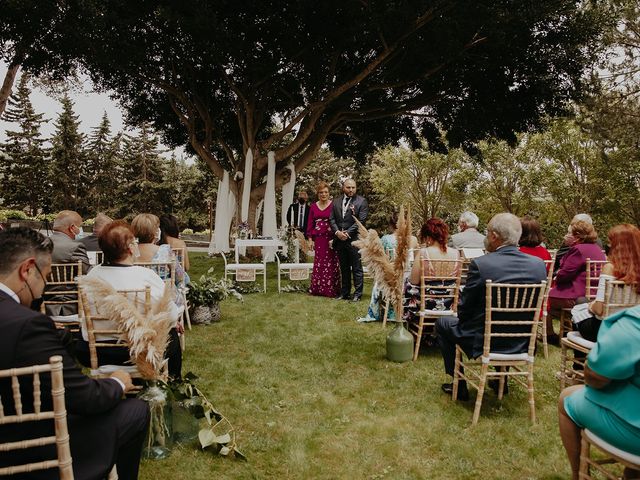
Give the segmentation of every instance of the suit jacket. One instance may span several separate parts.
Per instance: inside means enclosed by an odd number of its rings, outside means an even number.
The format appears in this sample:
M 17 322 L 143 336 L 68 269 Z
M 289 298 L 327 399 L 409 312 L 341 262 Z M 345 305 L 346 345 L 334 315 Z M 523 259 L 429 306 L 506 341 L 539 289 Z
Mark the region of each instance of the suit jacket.
M 76 479 L 103 478 L 112 463 L 116 453 L 116 432 L 108 412 L 119 403 L 123 393 L 120 385 L 112 379 L 91 379 L 82 373 L 63 345 L 61 338 L 51 319 L 19 304 L 4 292 L 0 291 L 0 324 L 3 330 L 0 339 L 0 369 L 6 369 L 48 363 L 51 356 L 62 355 L 67 418 L 70 435 L 74 474 Z M 15 441 L 42 436 L 53 435 L 53 422 L 47 421 L 0 426 L 0 440 L 5 441 Z M 55 446 L 36 449 L 22 450 L 0 454 L 0 466 L 12 465 L 56 457 Z M 6 415 L 15 413 L 10 379 L 2 378 L 0 382 L 0 394 Z M 33 412 L 33 386 L 31 377 L 25 377 L 21 384 L 23 412 Z M 50 375 L 41 375 L 42 408 L 51 409 L 52 405 Z M 57 471 L 45 470 L 41 477 L 34 471 L 22 478 L 57 478 Z
M 475 359 L 482 354 L 484 337 L 486 294 L 486 281 L 490 280 L 496 283 L 506 283 L 527 284 L 538 283 L 546 279 L 546 268 L 542 259 L 520 252 L 516 246 L 504 246 L 496 251 L 474 259 L 470 263 L 465 286 L 461 293 L 458 308 L 458 316 L 457 335 L 464 337 L 470 336 L 474 338 L 472 351 L 466 353 Z M 492 345 L 492 351 L 502 353 L 521 353 L 527 351 L 528 339 L 523 336 L 522 340 L 507 338 Z
M 345 230 L 350 238 L 345 241 L 341 241 L 336 238 L 333 239 L 338 245 L 344 243 L 349 243 L 358 238 L 358 227 L 353 218 L 357 218 L 360 222 L 364 224 L 368 215 L 368 203 L 364 197 L 357 195 L 353 196 L 344 216 L 342 212 L 344 193 L 333 200 L 330 218 L 330 225 L 333 232 Z
M 287 211 L 286 217 L 288 225 L 294 227 L 302 232 L 306 235 L 306 227 L 308 222 L 309 214 L 311 207 L 311 203 L 306 203 L 305 208 L 304 217 L 302 227 L 298 226 L 298 219 L 300 204 L 297 202 L 293 202 L 289 207 Z
M 52 254 L 52 263 L 61 263 L 61 264 L 82 262 L 83 275 L 90 270 L 90 265 L 85 245 L 79 241 L 73 240 L 63 233 L 54 231 L 51 236 L 54 246 Z M 48 305 L 46 313 L 53 316 L 64 316 L 78 314 L 75 304 L 71 303 L 70 304 Z M 47 297 L 51 300 L 58 301 L 67 301 L 76 299 L 78 295 L 72 294 L 67 295 L 61 294 L 53 297 Z M 67 290 L 75 290 L 75 287 L 67 288 L 60 286 L 47 287 L 46 292 L 63 292 Z
M 459 249 L 466 248 L 485 248 L 484 242 L 485 236 L 477 231 L 477 229 L 473 228 L 467 228 L 465 231 L 452 235 L 449 242 L 449 246 L 453 248 Z
M 93 233 L 81 239 L 80 242 L 84 245 L 87 252 L 92 252 L 101 251 L 98 241 L 98 236 Z

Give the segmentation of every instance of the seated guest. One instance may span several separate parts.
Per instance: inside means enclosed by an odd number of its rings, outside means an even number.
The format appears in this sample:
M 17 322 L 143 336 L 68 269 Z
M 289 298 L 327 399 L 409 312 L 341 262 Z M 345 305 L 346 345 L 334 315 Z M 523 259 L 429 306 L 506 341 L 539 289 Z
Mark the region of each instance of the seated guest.
M 135 261 L 145 263 L 151 262 L 164 263 L 175 263 L 176 267 L 176 274 L 175 283 L 177 287 L 185 282 L 185 272 L 173 253 L 169 244 L 157 245 L 160 241 L 162 233 L 160 227 L 160 220 L 156 215 L 150 214 L 139 214 L 133 220 L 131 224 L 132 229 L 135 236 L 138 240 L 139 256 Z M 158 273 L 163 280 L 169 277 L 170 272 L 165 272 L 161 269 Z
M 48 363 L 51 356 L 58 355 L 62 357 L 66 408 L 74 475 L 75 479 L 89 479 L 106 478 L 115 461 L 120 479 L 137 479 L 142 446 L 149 422 L 149 411 L 147 405 L 139 399 L 123 399 L 123 394 L 131 391 L 133 387 L 130 375 L 123 371 L 114 372 L 110 378 L 92 379 L 83 374 L 65 348 L 53 323 L 49 318 L 29 308 L 42 294 L 51 265 L 52 245 L 48 238 L 31 229 L 20 227 L 0 231 L 0 322 L 2 326 L 2 336 L 0 340 L 0 369 L 17 368 Z M 0 442 L 14 442 L 32 438 L 54 435 L 53 421 L 40 421 L 14 425 L 0 425 Z M 55 445 L 0 453 L 0 467 L 36 462 L 57 457 Z M 5 414 L 15 414 L 10 378 L 2 378 L 0 382 L 0 395 Z M 50 375 L 40 375 L 42 408 L 52 409 Z M 27 381 L 21 385 L 24 413 L 31 413 L 33 406 L 33 382 Z M 57 472 L 50 469 L 10 477 L 23 479 L 58 478 Z
M 582 220 L 578 220 L 570 225 L 569 230 L 570 235 L 566 243 L 571 245 L 569 251 L 562 258 L 559 269 L 555 277 L 555 285 L 549 293 L 547 324 L 548 343 L 559 345 L 559 336 L 554 333 L 552 320 L 559 317 L 563 308 L 571 308 L 576 304 L 576 300 L 586 295 L 586 262 L 588 258 L 592 260 L 605 260 L 606 258 L 602 250 L 595 242 L 597 235 L 593 225 Z
M 587 318 L 574 322 L 575 329 L 579 331 L 582 337 L 592 342 L 596 341 L 604 310 L 605 284 L 607 280 L 618 280 L 630 285 L 634 285 L 640 293 L 640 230 L 635 226 L 628 224 L 621 224 L 611 228 L 608 233 L 609 251 L 608 262 L 602 268 L 595 300 L 588 305 L 588 312 L 592 314 Z
M 405 283 L 405 302 L 404 319 L 411 322 L 418 322 L 419 318 L 420 302 L 421 265 L 423 260 L 459 260 L 459 250 L 447 247 L 447 243 L 449 231 L 447 224 L 440 219 L 435 217 L 428 220 L 422 227 L 419 233 L 420 243 L 426 246 L 420 249 L 415 258 L 409 277 Z M 450 271 L 436 272 L 432 264 L 428 261 L 426 275 L 455 276 L 457 272 L 456 267 L 452 266 Z M 444 304 L 438 305 L 432 300 L 428 300 L 425 307 L 429 309 L 447 310 L 452 306 L 448 298 Z M 446 290 L 431 288 L 431 294 L 446 294 Z M 442 286 L 442 283 L 436 283 L 436 285 Z
M 517 216 L 507 213 L 502 213 L 494 216 L 489 223 L 487 229 L 487 254 L 471 260 L 465 286 L 461 293 L 456 317 L 440 317 L 436 322 L 436 331 L 442 352 L 446 374 L 453 376 L 454 372 L 455 350 L 456 344 L 461 347 L 469 358 L 477 358 L 482 354 L 484 341 L 486 286 L 487 279 L 497 283 L 531 284 L 540 282 L 546 279 L 546 272 L 544 262 L 537 258 L 519 251 L 517 246 L 522 233 L 521 223 Z M 521 339 L 509 339 L 509 344 L 496 348 L 495 352 L 509 354 L 527 352 L 528 338 Z M 469 399 L 466 383 L 462 380 L 459 384 L 458 399 L 463 400 Z M 442 384 L 443 391 L 451 395 L 453 387 L 451 383 Z
M 99 278 L 107 283 L 117 290 L 125 290 L 144 289 L 146 285 L 150 287 L 152 304 L 157 304 L 162 300 L 165 288 L 165 283 L 153 270 L 140 266 L 134 266 L 134 259 L 137 249 L 133 232 L 130 226 L 125 221 L 115 221 L 105 227 L 99 238 L 100 246 L 104 254 L 104 263 L 93 268 L 86 278 Z M 184 331 L 179 321 L 180 313 L 177 306 L 171 302 L 169 316 L 174 319 L 175 325 L 170 331 L 169 342 L 165 355 L 168 359 L 169 375 L 175 378 L 180 378 L 182 358 L 178 335 Z M 129 360 L 128 352 L 123 349 L 100 349 L 100 364 L 123 364 Z M 83 334 L 84 342 L 78 342 L 77 350 L 86 356 L 80 359 L 87 362 L 88 354 L 87 335 L 83 326 Z M 117 342 L 117 335 L 112 339 Z
M 551 255 L 546 248 L 541 245 L 542 241 L 542 234 L 538 221 L 529 217 L 525 217 L 521 219 L 522 233 L 519 243 L 519 248 L 521 252 L 538 257 L 543 261 L 552 259 Z
M 448 245 L 458 250 L 464 248 L 478 248 L 483 249 L 485 246 L 485 236 L 478 232 L 477 228 L 479 223 L 477 215 L 467 210 L 466 212 L 462 213 L 459 219 L 458 225 L 460 232 L 452 236 Z
M 563 240 L 563 243 L 556 253 L 556 257 L 554 267 L 554 277 L 560 267 L 561 260 L 571 247 L 571 243 L 573 240 L 570 229 L 572 224 L 578 221 L 583 221 L 592 225 L 593 225 L 593 221 L 590 215 L 584 213 L 580 213 L 575 215 L 572 219 L 568 227 L 567 232 Z M 595 242 L 602 248 L 603 244 L 599 238 L 596 238 Z
M 79 240 L 82 234 L 82 218 L 77 212 L 65 210 L 58 213 L 53 222 L 53 232 L 50 237 L 53 242 L 52 262 L 58 264 L 66 264 L 82 262 L 82 273 L 85 274 L 90 270 L 90 264 L 85 246 Z M 60 304 L 48 304 L 46 314 L 54 316 L 67 316 L 77 314 L 77 305 L 74 303 L 64 303 Z M 49 297 L 52 301 L 61 302 L 76 300 L 76 294 L 65 294 Z M 76 286 L 55 286 L 47 289 L 47 292 L 71 290 L 76 290 Z
M 101 251 L 99 245 L 98 241 L 98 237 L 101 231 L 105 226 L 113 221 L 112 219 L 103 213 L 98 213 L 95 218 L 93 227 L 93 231 L 91 234 L 81 238 L 80 242 L 85 246 L 87 252 L 94 252 Z
M 560 433 L 571 466 L 573 479 L 579 479 L 579 471 L 581 440 L 581 429 L 586 428 L 602 439 L 615 447 L 635 455 L 640 455 L 640 365 L 640 307 L 633 307 L 617 313 L 603 320 L 598 336 L 596 344 L 588 355 L 584 373 L 585 385 L 577 385 L 566 388 L 561 394 L 558 406 Z M 625 469 L 624 478 L 640 478 L 640 471 Z
M 179 238 L 180 234 L 178 222 L 175 216 L 167 214 L 160 216 L 160 226 L 161 232 L 160 245 L 168 244 L 173 249 L 183 249 L 184 254 L 184 258 L 181 259 L 185 272 L 188 271 L 190 266 L 186 243 Z

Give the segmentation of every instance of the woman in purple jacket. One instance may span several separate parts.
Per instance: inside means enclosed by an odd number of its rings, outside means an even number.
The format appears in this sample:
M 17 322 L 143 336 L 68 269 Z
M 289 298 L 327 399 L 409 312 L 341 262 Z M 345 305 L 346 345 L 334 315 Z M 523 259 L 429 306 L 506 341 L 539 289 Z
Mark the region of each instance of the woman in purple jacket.
M 548 343 L 559 345 L 559 337 L 553 330 L 552 319 L 559 317 L 563 308 L 572 308 L 576 303 L 576 299 L 585 296 L 586 290 L 586 265 L 587 259 L 596 260 L 606 260 L 605 254 L 596 242 L 597 234 L 593 226 L 585 221 L 576 221 L 569 226 L 569 234 L 565 241 L 571 246 L 569 250 L 561 260 L 560 267 L 555 278 L 555 285 L 549 293 L 547 324 Z

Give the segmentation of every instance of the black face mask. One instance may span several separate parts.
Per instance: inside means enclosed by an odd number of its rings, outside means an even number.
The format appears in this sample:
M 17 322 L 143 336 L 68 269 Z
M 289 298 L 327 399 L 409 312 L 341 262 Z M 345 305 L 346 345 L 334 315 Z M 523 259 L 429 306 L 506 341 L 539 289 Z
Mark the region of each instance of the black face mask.
M 306 202 L 307 201 L 303 198 L 298 198 L 298 202 L 301 204 L 305 204 Z

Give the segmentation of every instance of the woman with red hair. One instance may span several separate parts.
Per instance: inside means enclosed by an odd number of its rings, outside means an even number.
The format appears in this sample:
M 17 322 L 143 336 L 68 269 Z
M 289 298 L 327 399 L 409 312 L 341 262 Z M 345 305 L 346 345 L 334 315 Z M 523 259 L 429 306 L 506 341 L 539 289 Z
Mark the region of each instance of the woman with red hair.
M 404 317 L 406 321 L 418 322 L 418 312 L 420 308 L 420 295 L 419 290 L 421 271 L 421 266 L 424 260 L 459 260 L 459 252 L 455 249 L 447 247 L 449 234 L 449 229 L 446 223 L 440 218 L 434 217 L 425 222 L 421 228 L 419 234 L 420 243 L 424 245 L 419 251 L 415 258 L 408 280 L 405 286 L 405 312 Z M 438 306 L 427 303 L 426 309 L 438 309 Z M 426 266 L 431 270 L 433 270 L 431 263 L 427 261 Z M 448 309 L 451 305 L 445 303 L 441 308 Z M 427 273 L 431 275 L 436 273 L 432 271 Z
M 602 268 L 595 300 L 589 304 L 589 310 L 594 316 L 575 323 L 575 327 L 580 333 L 582 337 L 592 342 L 596 342 L 604 310 L 604 288 L 607 280 L 617 280 L 629 285 L 634 285 L 640 294 L 640 229 L 630 224 L 621 224 L 611 228 L 608 233 L 609 252 L 608 261 Z

